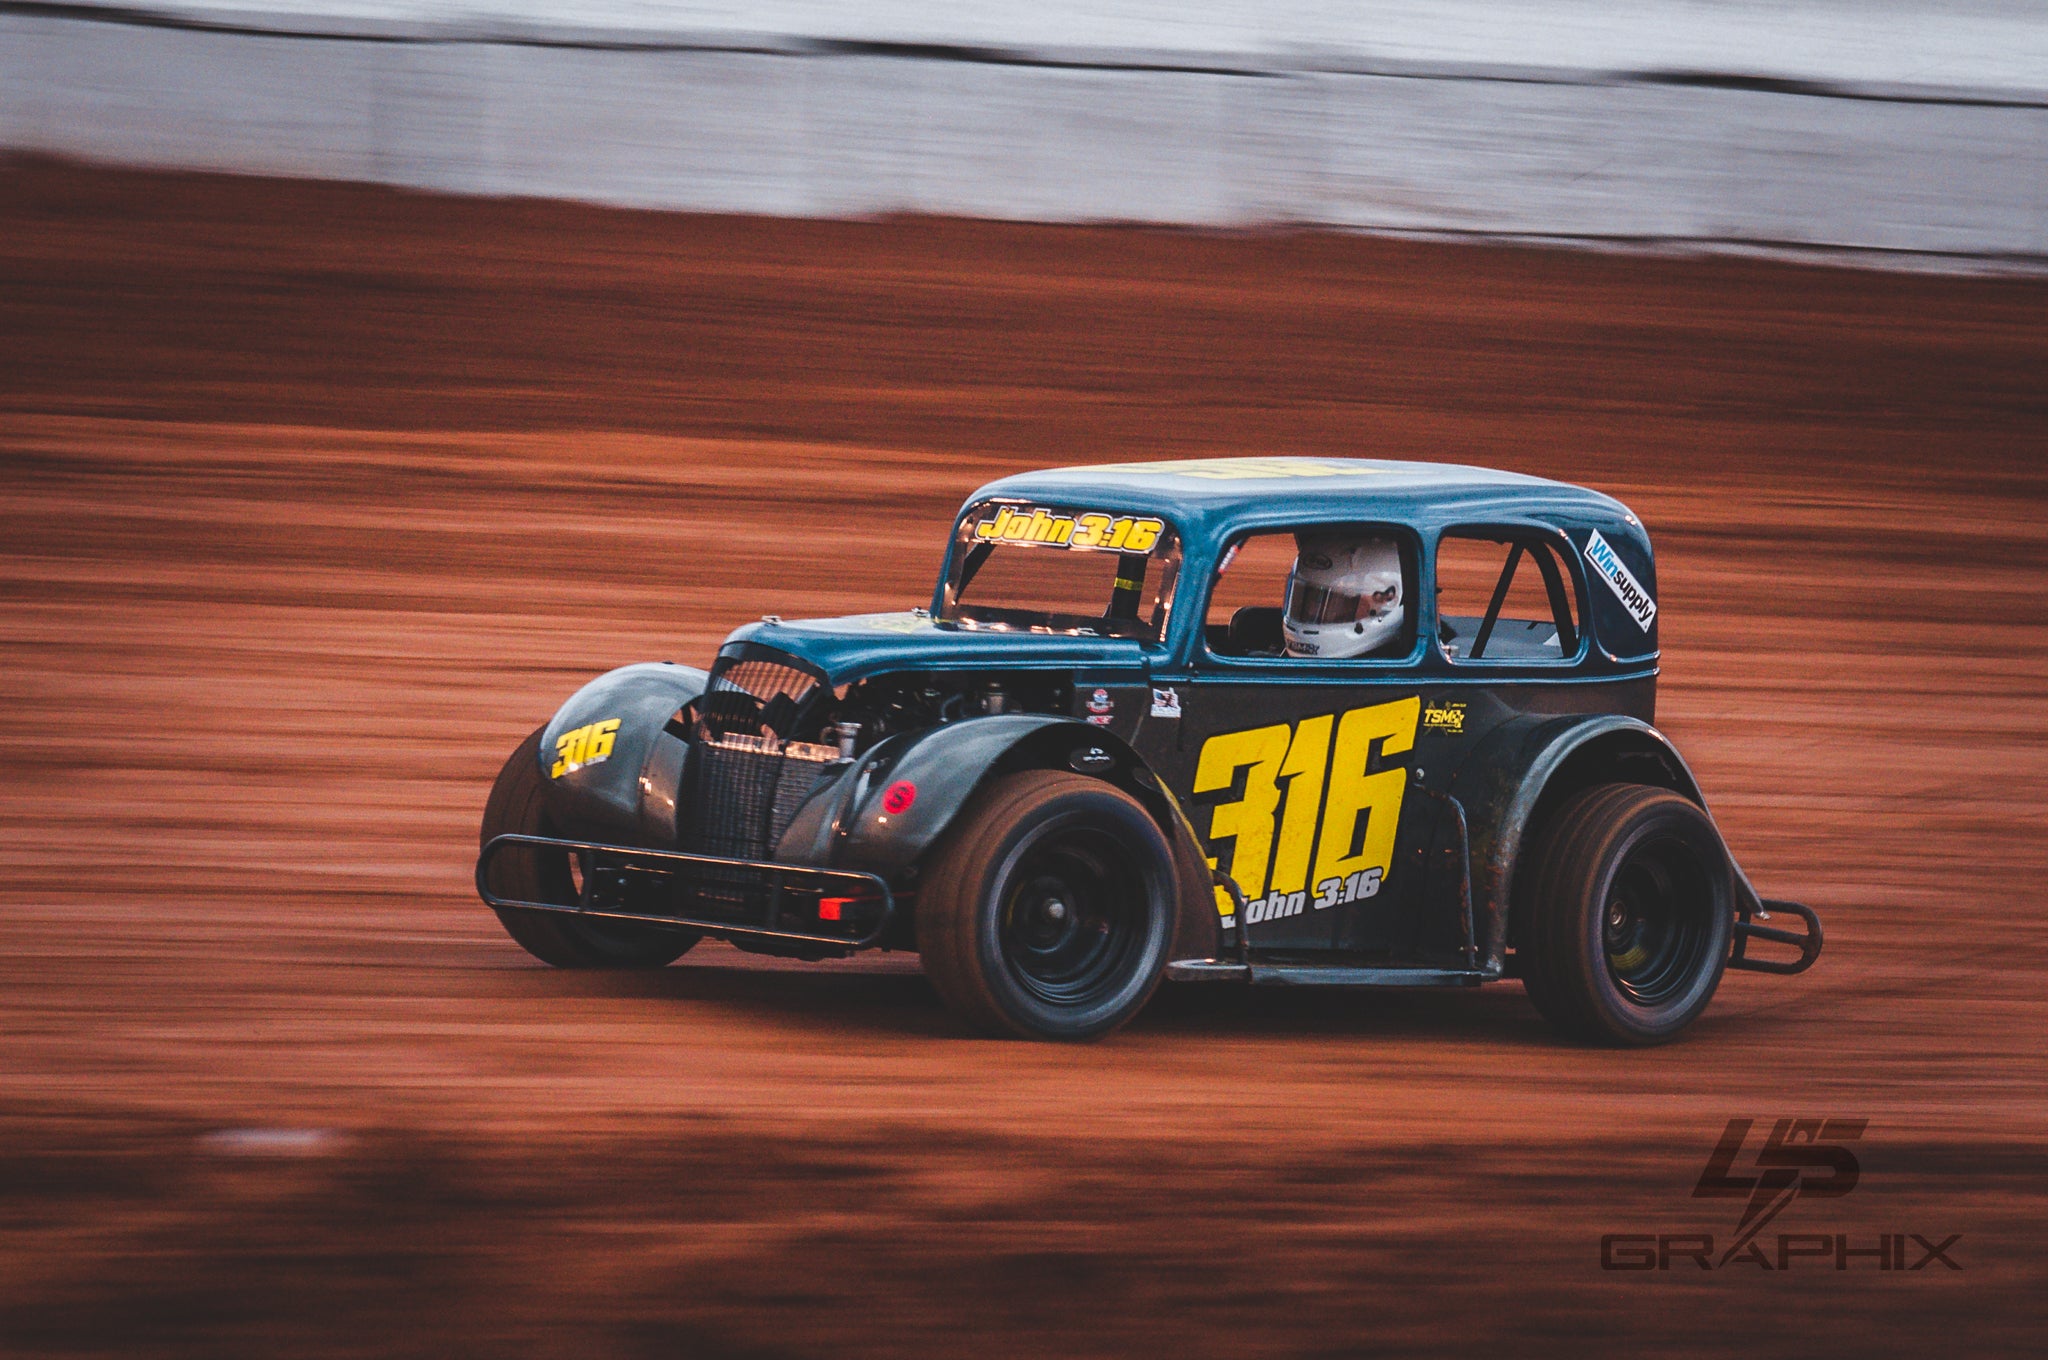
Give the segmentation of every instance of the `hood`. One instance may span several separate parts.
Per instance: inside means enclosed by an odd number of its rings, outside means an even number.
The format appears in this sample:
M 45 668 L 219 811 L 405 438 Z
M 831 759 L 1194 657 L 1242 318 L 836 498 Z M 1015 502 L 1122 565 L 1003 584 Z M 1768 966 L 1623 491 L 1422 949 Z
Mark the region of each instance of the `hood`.
M 814 620 L 764 620 L 733 631 L 725 645 L 742 642 L 775 648 L 800 658 L 822 670 L 834 686 L 888 671 L 1005 668 L 1111 667 L 1144 668 L 1147 648 L 1137 640 L 963 628 L 935 621 L 920 613 L 900 612 Z

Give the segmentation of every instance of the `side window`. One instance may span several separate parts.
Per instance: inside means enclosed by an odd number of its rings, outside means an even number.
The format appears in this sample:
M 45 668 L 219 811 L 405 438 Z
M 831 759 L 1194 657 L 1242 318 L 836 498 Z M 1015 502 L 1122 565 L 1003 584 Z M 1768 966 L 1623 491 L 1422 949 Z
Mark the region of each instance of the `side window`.
M 1329 660 L 1406 658 L 1412 651 L 1415 637 L 1413 604 L 1417 551 L 1409 534 L 1385 525 L 1315 525 L 1250 534 L 1235 541 L 1222 557 L 1208 597 L 1205 631 L 1209 651 L 1218 656 Z
M 1574 577 L 1552 543 L 1544 536 L 1474 528 L 1446 533 L 1438 543 L 1436 571 L 1439 640 L 1446 655 L 1454 661 L 1553 662 L 1569 660 L 1578 654 L 1580 629 Z

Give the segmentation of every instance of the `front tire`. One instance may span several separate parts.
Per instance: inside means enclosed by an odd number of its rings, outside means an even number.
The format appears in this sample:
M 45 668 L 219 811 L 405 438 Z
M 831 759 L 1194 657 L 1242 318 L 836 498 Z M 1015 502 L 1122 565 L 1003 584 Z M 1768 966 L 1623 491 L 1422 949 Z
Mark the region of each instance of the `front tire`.
M 664 967 L 689 950 L 701 937 L 698 933 L 529 910 L 493 909 L 507 933 L 531 955 L 555 967 L 573 969 L 648 969 Z M 545 782 L 538 758 L 543 729 L 537 729 L 512 754 L 492 786 L 481 823 L 480 848 L 502 833 L 573 839 L 552 823 L 544 803 Z M 569 852 L 514 846 L 499 854 L 491 863 L 488 886 L 500 898 L 573 905 L 579 897 Z
M 1670 1041 L 1704 1011 L 1719 985 L 1730 949 L 1733 912 L 1733 873 L 1718 833 L 1702 808 L 1673 792 L 1648 786 L 1616 783 L 1597 786 L 1570 797 L 1553 818 L 1534 858 L 1525 982 L 1530 1000 L 1561 1034 L 1584 1041 L 1619 1046 L 1646 1046 Z
M 950 839 L 930 866 L 915 914 L 918 943 L 926 974 L 950 1010 L 984 1033 L 1070 1041 L 1097 1039 L 1123 1025 L 1142 1008 L 1160 982 L 1175 922 L 1172 851 L 1157 826 L 1136 799 L 1100 781 L 1057 771 L 1030 771 L 999 779 L 964 808 Z

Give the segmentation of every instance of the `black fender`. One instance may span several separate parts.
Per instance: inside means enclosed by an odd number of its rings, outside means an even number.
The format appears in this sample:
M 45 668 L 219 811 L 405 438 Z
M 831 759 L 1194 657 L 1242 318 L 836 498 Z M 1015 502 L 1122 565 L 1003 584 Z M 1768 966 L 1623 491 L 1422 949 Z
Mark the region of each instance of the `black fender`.
M 968 719 L 891 738 L 877 745 L 817 792 L 801 808 L 776 849 L 777 860 L 876 873 L 893 882 L 909 882 L 973 796 L 992 779 L 1026 769 L 1065 769 L 1112 784 L 1135 797 L 1160 827 L 1174 855 L 1177 885 L 1177 922 L 1172 957 L 1215 957 L 1221 947 L 1220 921 L 1206 856 L 1173 795 L 1126 742 L 1100 727 L 1059 715 L 1011 714 Z
M 587 683 L 566 701 L 544 728 L 538 753 L 548 810 L 558 825 L 573 836 L 653 848 L 674 848 L 677 843 L 676 802 L 688 745 L 664 728 L 678 709 L 704 692 L 708 678 L 704 670 L 665 662 L 633 664 L 613 670 Z M 577 743 L 564 738 L 615 722 L 618 726 L 580 749 L 604 754 L 576 762 Z
M 1475 929 L 1484 969 L 1502 972 L 1506 949 L 1514 937 L 1516 873 L 1532 835 L 1540 832 L 1548 813 L 1575 792 L 1602 782 L 1627 781 L 1671 789 L 1711 813 L 1695 777 L 1671 741 L 1650 723 L 1625 715 L 1580 715 L 1559 717 L 1530 716 L 1509 721 L 1489 734 L 1459 768 L 1449 790 L 1466 809 L 1470 831 Z M 1757 895 L 1722 838 L 1739 894 L 1754 910 Z

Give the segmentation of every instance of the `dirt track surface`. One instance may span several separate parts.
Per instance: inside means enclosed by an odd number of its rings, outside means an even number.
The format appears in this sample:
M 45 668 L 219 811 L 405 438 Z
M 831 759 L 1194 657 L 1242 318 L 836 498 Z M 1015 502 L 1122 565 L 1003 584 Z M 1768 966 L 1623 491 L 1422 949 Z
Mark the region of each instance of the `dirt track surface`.
M 834 225 L 672 217 L 17 163 L 0 169 L 0 649 L 0 1349 L 12 1354 L 701 1356 L 1469 1353 L 2023 1354 L 2038 1343 L 2048 1276 L 2048 934 L 2040 885 L 2048 871 L 2048 288 L 2035 284 L 1285 237 L 902 222 Z M 1588 482 L 1630 501 L 1659 542 L 1666 663 L 1661 710 L 1758 884 L 1823 911 L 1829 952 L 1800 980 L 1734 976 L 1688 1042 L 1631 1055 L 1554 1044 L 1513 984 L 1462 995 L 1296 996 L 1171 989 L 1123 1035 L 1080 1050 L 961 1038 L 908 960 L 781 967 L 708 945 L 661 974 L 607 978 L 549 972 L 506 940 L 468 888 L 480 801 L 503 755 L 585 677 L 632 659 L 703 660 L 738 621 L 921 601 L 953 506 L 989 476 L 1059 462 L 1270 451 L 1478 461 Z M 1784 1232 L 1953 1235 L 1962 1269 L 1602 1272 L 1602 1233 L 1731 1233 L 1741 1204 L 1689 1195 L 1727 1119 L 1868 1118 L 1856 1194 L 1788 1209 Z

